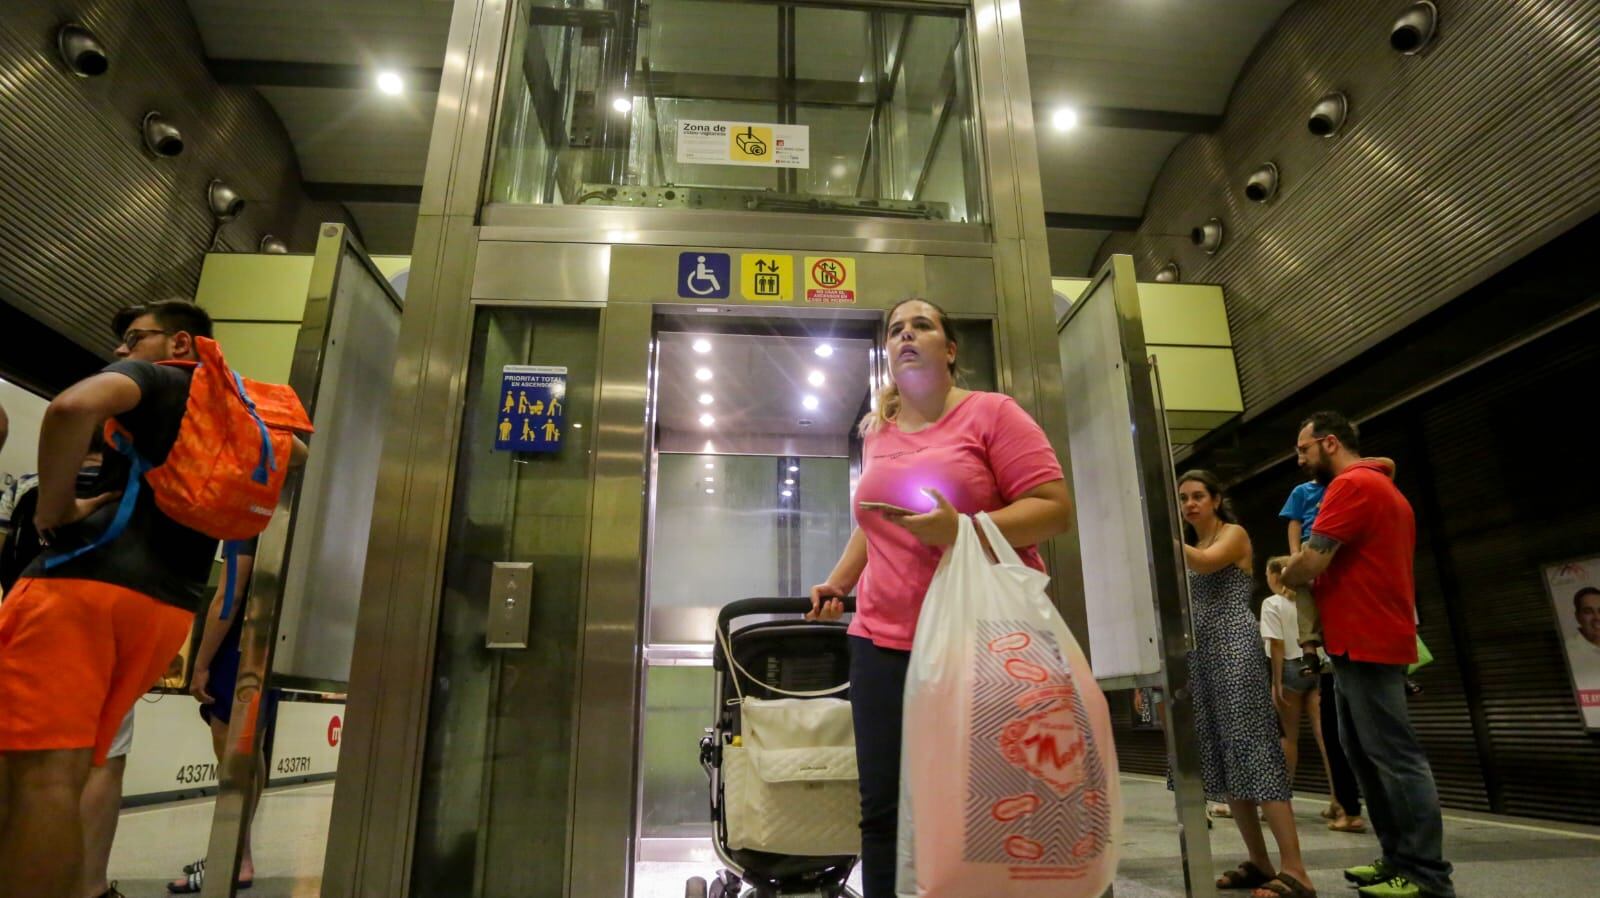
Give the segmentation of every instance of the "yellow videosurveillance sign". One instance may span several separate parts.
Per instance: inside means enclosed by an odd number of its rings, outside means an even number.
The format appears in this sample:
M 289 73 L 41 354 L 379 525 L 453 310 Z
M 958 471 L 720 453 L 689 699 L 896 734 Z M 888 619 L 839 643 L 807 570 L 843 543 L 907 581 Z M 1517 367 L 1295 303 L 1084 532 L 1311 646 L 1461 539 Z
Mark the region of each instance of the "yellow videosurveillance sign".
M 676 158 L 679 163 L 793 168 L 809 169 L 809 126 L 701 120 L 680 120 L 677 124 Z

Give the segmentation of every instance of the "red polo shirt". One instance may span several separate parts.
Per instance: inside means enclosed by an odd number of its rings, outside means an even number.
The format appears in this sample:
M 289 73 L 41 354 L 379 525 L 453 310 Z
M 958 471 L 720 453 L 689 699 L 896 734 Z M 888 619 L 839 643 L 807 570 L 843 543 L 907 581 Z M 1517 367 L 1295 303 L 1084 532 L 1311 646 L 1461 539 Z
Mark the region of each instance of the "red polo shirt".
M 1351 660 L 1391 664 L 1409 664 L 1417 661 L 1413 564 L 1415 545 L 1415 520 L 1411 506 L 1393 483 L 1387 470 L 1374 462 L 1360 461 L 1347 468 L 1330 483 L 1311 531 L 1341 543 L 1329 566 L 1314 583 L 1314 597 L 1321 617 L 1326 650 L 1330 655 L 1347 655 Z

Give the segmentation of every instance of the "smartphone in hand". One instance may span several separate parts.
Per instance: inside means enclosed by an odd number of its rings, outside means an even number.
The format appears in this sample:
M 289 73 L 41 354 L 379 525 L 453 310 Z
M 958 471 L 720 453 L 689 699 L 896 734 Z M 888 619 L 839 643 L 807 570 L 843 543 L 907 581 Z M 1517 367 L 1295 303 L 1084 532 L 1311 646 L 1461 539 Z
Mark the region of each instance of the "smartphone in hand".
M 858 503 L 861 508 L 872 511 L 910 516 L 920 514 L 920 512 L 915 511 L 898 506 L 886 503 L 867 501 L 863 501 Z

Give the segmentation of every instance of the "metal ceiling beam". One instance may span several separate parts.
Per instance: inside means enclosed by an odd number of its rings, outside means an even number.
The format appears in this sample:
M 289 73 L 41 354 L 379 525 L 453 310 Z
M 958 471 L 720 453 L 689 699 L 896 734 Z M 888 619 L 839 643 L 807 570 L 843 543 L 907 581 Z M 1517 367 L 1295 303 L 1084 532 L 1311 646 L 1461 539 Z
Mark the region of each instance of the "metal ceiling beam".
M 290 62 L 270 60 L 232 59 L 211 59 L 206 64 L 216 82 L 226 85 L 261 87 L 290 87 L 370 90 L 375 88 L 376 68 L 358 65 Z M 442 75 L 441 68 L 401 68 L 384 70 L 399 73 L 407 91 L 437 93 Z
M 317 202 L 410 204 L 419 204 L 422 190 L 421 185 L 396 185 L 361 183 L 306 182 L 302 185 L 308 197 Z
M 1223 120 L 1223 116 L 1160 110 L 1107 107 L 1077 107 L 1079 127 L 1094 127 L 1181 133 L 1208 133 L 1217 129 Z M 1036 106 L 1036 120 L 1041 123 L 1048 123 L 1051 115 L 1058 107 L 1039 102 Z M 1041 131 L 1048 125 L 1040 124 Z
M 1138 216 L 1118 216 L 1046 211 L 1045 216 L 1047 228 L 1096 231 L 1136 231 L 1143 220 Z

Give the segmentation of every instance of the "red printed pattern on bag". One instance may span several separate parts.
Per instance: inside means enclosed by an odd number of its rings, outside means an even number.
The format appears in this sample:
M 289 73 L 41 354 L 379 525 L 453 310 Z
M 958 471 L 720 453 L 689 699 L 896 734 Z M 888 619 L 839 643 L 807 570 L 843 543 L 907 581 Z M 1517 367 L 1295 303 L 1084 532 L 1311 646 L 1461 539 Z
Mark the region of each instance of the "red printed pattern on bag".
M 1106 841 L 1112 819 L 1106 796 L 1105 770 L 1095 746 L 1088 741 L 1089 718 L 1053 634 L 1019 622 L 979 622 L 980 650 L 974 653 L 970 746 L 971 768 L 967 790 L 964 860 L 1008 865 L 1012 879 L 1073 879 L 1082 877 L 1111 848 Z

